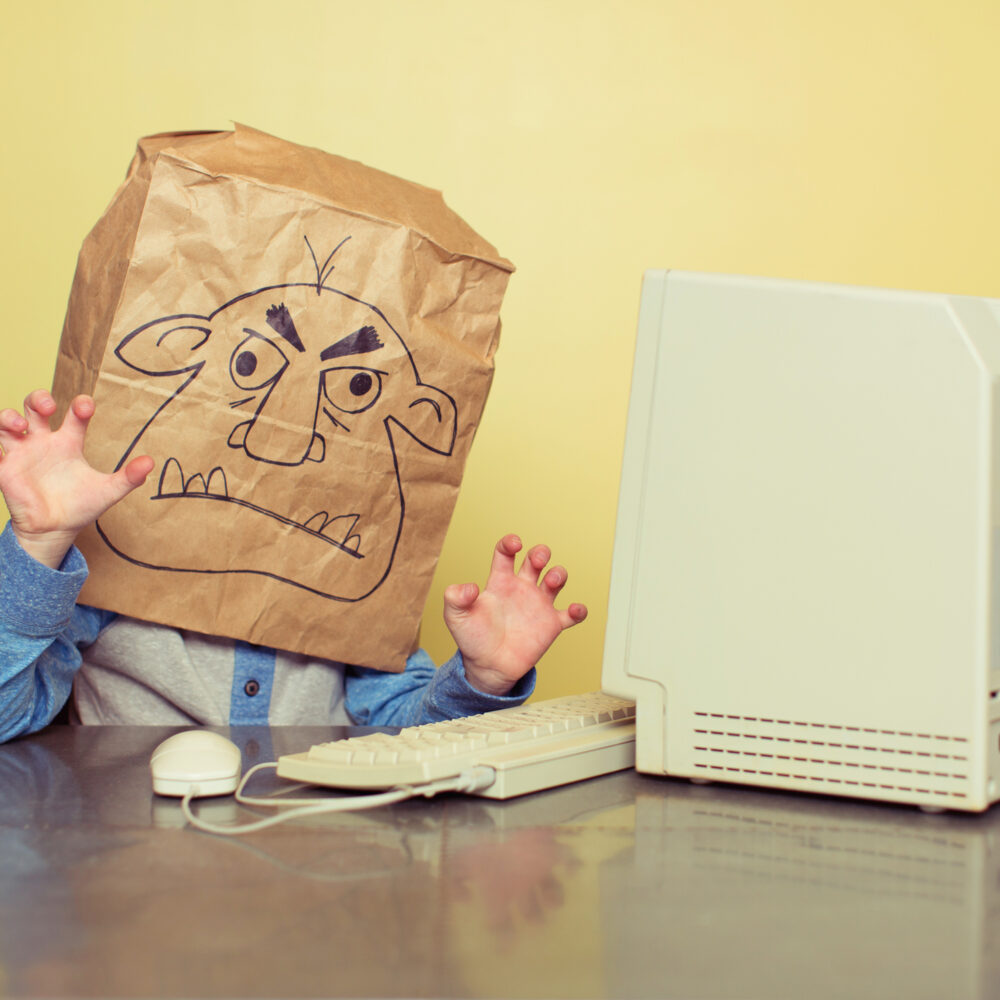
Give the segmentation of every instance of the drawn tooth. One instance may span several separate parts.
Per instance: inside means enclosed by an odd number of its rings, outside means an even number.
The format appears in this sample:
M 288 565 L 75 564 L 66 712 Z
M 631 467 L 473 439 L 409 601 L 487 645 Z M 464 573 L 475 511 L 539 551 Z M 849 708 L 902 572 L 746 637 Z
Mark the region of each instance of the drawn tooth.
M 356 555 L 359 551 L 360 545 L 360 535 L 355 534 L 345 537 L 341 544 L 344 549 L 354 552 Z
M 359 518 L 358 514 L 339 515 L 327 521 L 322 533 L 327 537 L 341 545 L 345 544 L 346 540 L 355 526 Z
M 157 496 L 175 496 L 184 493 L 183 472 L 179 462 L 175 458 L 171 457 L 164 463 L 158 485 Z
M 206 492 L 210 494 L 228 498 L 229 496 L 226 475 L 223 469 L 217 466 L 211 470 L 207 481 Z
M 322 534 L 328 522 L 328 516 L 326 512 L 320 511 L 315 514 L 306 521 L 303 525 L 306 529 Z
M 207 485 L 204 476 L 199 473 L 190 477 L 184 484 L 184 494 L 197 493 L 207 493 Z

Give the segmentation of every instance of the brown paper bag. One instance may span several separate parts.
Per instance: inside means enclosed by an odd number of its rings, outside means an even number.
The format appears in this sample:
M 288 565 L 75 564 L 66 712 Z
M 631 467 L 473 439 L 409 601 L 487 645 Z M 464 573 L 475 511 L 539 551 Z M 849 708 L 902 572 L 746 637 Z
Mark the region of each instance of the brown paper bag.
M 395 671 L 415 646 L 422 610 L 492 378 L 501 300 L 513 266 L 447 208 L 439 193 L 353 162 L 239 126 L 232 132 L 159 135 L 141 140 L 125 181 L 82 246 L 60 346 L 53 391 L 62 407 L 78 392 L 94 394 L 98 408 L 88 433 L 87 458 L 97 469 L 115 469 L 142 453 L 158 462 L 148 481 L 78 540 L 92 570 L 80 600 L 140 619 Z

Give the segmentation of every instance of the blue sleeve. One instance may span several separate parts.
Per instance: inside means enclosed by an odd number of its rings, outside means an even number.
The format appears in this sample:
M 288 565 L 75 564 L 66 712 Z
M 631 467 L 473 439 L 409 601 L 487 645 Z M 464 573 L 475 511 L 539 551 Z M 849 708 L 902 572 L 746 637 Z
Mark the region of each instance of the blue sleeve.
M 0 536 L 0 743 L 25 733 L 35 732 L 51 722 L 68 700 L 74 676 L 81 662 L 79 647 L 91 643 L 113 615 L 75 604 L 76 599 L 87 575 L 86 562 L 76 548 L 71 549 L 59 570 L 54 570 L 34 560 L 22 550 L 8 524 Z
M 438 669 L 425 651 L 419 650 L 409 657 L 403 673 L 390 673 L 362 667 L 349 667 L 346 673 L 346 707 L 353 721 L 359 725 L 405 727 L 465 716 L 522 704 L 534 690 L 536 674 L 534 668 L 521 678 L 509 694 L 502 696 L 489 695 L 471 687 L 465 676 L 464 664 L 459 651 Z

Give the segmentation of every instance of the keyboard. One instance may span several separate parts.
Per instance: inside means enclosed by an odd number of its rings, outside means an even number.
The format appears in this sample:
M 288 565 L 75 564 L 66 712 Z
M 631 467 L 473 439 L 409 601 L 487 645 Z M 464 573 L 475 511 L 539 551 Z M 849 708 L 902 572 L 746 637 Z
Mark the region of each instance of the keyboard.
M 306 752 L 278 757 L 277 775 L 311 784 L 358 790 L 378 790 L 403 786 L 418 786 L 453 778 L 475 768 L 492 768 L 495 779 L 471 794 L 503 799 L 633 767 L 635 760 L 635 703 L 601 692 L 557 698 L 457 719 L 405 728 L 396 734 L 374 733 L 315 745 Z

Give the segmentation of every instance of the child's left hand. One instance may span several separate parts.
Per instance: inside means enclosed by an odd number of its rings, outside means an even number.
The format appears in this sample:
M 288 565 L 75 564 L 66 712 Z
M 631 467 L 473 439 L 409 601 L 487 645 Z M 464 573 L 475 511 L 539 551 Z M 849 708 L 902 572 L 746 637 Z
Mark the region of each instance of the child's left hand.
M 533 667 L 562 631 L 584 620 L 588 612 L 584 605 L 576 603 L 560 611 L 553 604 L 567 581 L 567 571 L 559 565 L 544 572 L 552 555 L 546 545 L 535 545 L 526 555 L 519 570 L 514 570 L 515 557 L 523 545 L 517 535 L 506 535 L 496 546 L 486 588 L 481 592 L 475 583 L 448 586 L 444 593 L 444 619 L 463 656 L 466 676 L 472 686 L 486 693 L 501 695 L 509 692 L 516 682 Z

